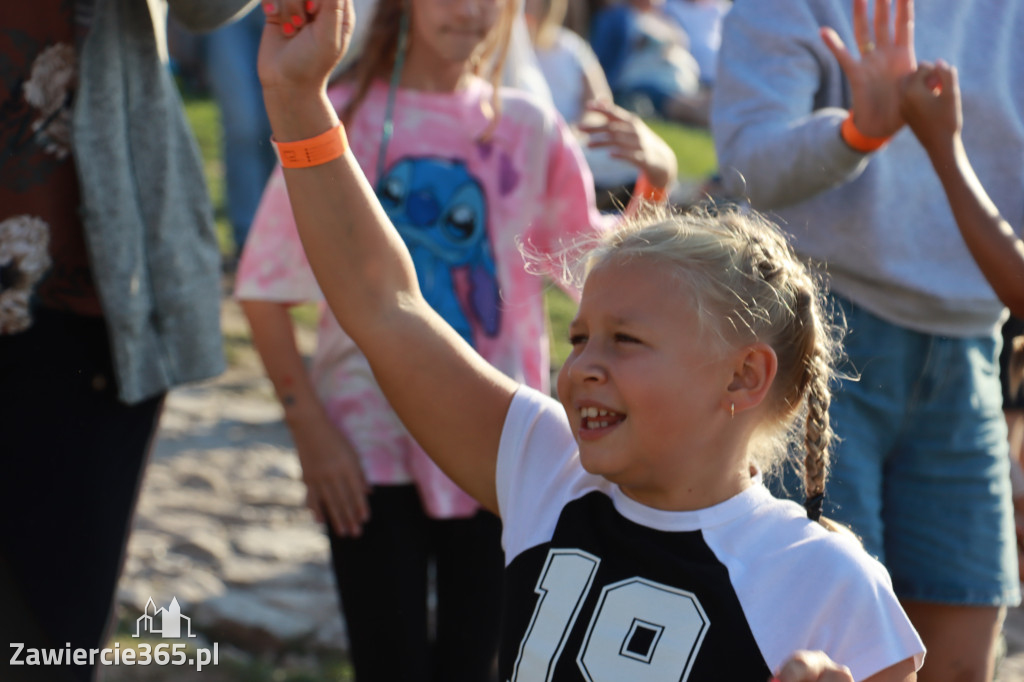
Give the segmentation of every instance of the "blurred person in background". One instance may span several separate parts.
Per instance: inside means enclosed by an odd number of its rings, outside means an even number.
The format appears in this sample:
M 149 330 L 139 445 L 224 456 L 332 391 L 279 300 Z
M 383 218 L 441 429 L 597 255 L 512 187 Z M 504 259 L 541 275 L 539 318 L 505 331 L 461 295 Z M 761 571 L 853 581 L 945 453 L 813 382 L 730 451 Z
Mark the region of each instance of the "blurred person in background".
M 0 461 L 0 622 L 8 640 L 31 648 L 96 649 L 105 643 L 136 496 L 166 392 L 173 386 L 214 376 L 224 368 L 220 321 L 220 259 L 202 166 L 171 75 L 162 58 L 163 17 L 144 0 L 42 0 L 32 3 L 5 3 L 0 24 L 0 174 Z M 210 30 L 238 16 L 254 4 L 247 0 L 169 0 L 169 12 L 190 30 Z M 77 681 L 94 679 L 96 662 L 45 670 Z
M 725 20 L 712 109 L 712 128 L 724 182 L 732 194 L 780 217 L 800 254 L 824 265 L 830 279 L 833 304 L 847 317 L 846 374 L 829 412 L 839 438 L 825 513 L 850 527 L 888 568 L 897 594 L 930 652 L 918 680 L 992 680 L 997 639 L 1006 607 L 1019 604 L 1020 593 L 1009 476 L 1008 442 L 997 360 L 1005 308 L 969 252 L 927 154 L 905 125 L 900 105 L 903 83 L 917 70 L 918 61 L 956 63 L 961 75 L 965 149 L 992 202 L 1016 231 L 1024 224 L 1024 55 L 1018 40 L 1024 29 L 1024 4 L 963 0 L 933 0 L 914 6 L 911 0 L 766 2 L 737 0 Z
M 258 7 L 244 17 L 205 36 L 202 47 L 205 79 L 220 111 L 225 185 L 225 203 L 233 239 L 233 251 L 226 261 L 227 269 L 232 270 L 242 249 L 266 182 L 276 163 L 276 157 L 270 142 L 271 133 L 256 69 L 256 60 L 264 23 L 263 15 Z

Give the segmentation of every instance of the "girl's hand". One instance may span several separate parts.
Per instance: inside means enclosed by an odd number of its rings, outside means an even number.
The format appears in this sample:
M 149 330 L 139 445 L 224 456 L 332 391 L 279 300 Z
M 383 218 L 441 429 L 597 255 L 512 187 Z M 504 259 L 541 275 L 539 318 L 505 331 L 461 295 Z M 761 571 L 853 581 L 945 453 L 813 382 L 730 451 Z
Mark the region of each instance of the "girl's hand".
M 348 49 L 355 21 L 352 0 L 264 0 L 262 5 L 267 21 L 261 41 L 258 58 L 258 72 L 265 93 L 318 92 L 324 87 L 332 70 Z
M 854 0 L 853 26 L 860 53 L 860 60 L 855 59 L 834 30 L 827 27 L 821 29 L 821 36 L 838 61 L 851 86 L 854 123 L 857 129 L 867 137 L 887 138 L 897 132 L 904 122 L 900 112 L 901 81 L 917 69 L 913 38 L 913 0 L 897 0 L 895 21 L 890 29 L 890 0 L 876 0 L 873 30 L 867 19 L 867 0 Z
M 670 147 L 636 115 L 609 102 L 594 100 L 586 105 L 586 112 L 600 114 L 599 122 L 588 124 L 586 116 L 579 129 L 590 136 L 588 144 L 592 148 L 608 147 L 612 157 L 624 160 L 638 167 L 655 187 L 668 189 L 675 180 L 678 170 L 676 157 Z
M 934 65 L 922 63 L 914 74 L 908 77 L 904 83 L 901 102 L 901 114 L 926 150 L 930 152 L 940 146 L 951 144 L 960 133 L 962 126 L 961 101 L 956 68 L 940 61 Z
M 771 682 L 855 682 L 849 669 L 834 662 L 824 653 L 820 651 L 798 651 L 790 659 L 786 661 Z
M 289 426 L 302 465 L 303 479 L 307 487 L 306 503 L 319 523 L 327 523 L 337 536 L 360 536 L 363 524 L 369 519 L 368 495 L 370 486 L 366 482 L 358 456 L 347 440 L 321 411 L 319 416 L 308 416 L 299 421 L 289 421 Z

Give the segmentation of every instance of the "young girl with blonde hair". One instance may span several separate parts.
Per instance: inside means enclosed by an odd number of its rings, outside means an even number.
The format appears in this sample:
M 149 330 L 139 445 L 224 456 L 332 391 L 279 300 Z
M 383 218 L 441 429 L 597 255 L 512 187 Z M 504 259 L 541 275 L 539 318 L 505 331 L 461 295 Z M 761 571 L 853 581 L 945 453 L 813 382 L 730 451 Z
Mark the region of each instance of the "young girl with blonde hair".
M 316 0 L 300 32 L 267 25 L 260 57 L 261 78 L 302 243 L 333 313 L 364 353 L 389 403 L 436 463 L 481 504 L 502 517 L 506 566 L 500 671 L 502 680 L 766 680 L 774 672 L 789 679 L 914 680 L 924 649 L 892 592 L 886 571 L 846 534 L 829 532 L 818 523 L 830 434 L 826 414 L 834 341 L 815 282 L 771 223 L 733 210 L 639 218 L 602 238 L 587 258 L 579 310 L 569 332 L 574 349 L 558 375 L 559 403 L 493 368 L 430 307 L 421 291 L 411 255 L 362 174 L 323 88 L 327 72 L 344 51 L 353 18 L 349 2 Z M 772 466 L 769 446 L 804 416 L 809 508 L 773 498 L 762 485 L 760 467 Z M 791 670 L 806 649 L 819 650 L 841 665 Z M 273 21 L 302 7 L 289 0 L 269 13 Z
M 500 88 L 497 81 L 516 7 L 496 0 L 380 0 L 352 76 L 329 90 L 334 108 L 347 123 L 355 155 L 374 183 L 378 198 L 413 255 L 419 285 L 430 305 L 481 355 L 507 375 L 544 392 L 550 382 L 543 283 L 526 272 L 517 246 L 522 241 L 541 253 L 553 253 L 575 237 L 603 230 L 609 221 L 597 213 L 590 176 L 570 132 L 553 111 L 527 95 Z M 496 651 L 502 566 L 499 521 L 443 474 L 410 436 L 378 387 L 367 360 L 325 309 L 310 377 L 301 363 L 287 306 L 321 298 L 299 241 L 282 175 L 278 171 L 268 185 L 239 269 L 236 292 L 251 323 L 253 338 L 280 399 L 301 461 L 311 509 L 328 524 L 335 572 L 358 680 L 485 680 Z M 641 124 L 617 133 L 643 169 L 664 187 L 674 174 L 675 156 L 656 138 L 644 150 L 629 146 L 629 132 L 647 131 Z M 427 577 L 436 584 L 437 609 L 431 633 Z

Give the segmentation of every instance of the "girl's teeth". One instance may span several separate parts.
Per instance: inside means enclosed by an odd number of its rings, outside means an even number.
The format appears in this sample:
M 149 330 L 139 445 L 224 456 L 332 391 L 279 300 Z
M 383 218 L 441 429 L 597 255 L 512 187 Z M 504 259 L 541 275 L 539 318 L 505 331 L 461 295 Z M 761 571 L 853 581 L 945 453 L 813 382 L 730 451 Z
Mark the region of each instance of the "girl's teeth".
M 612 413 L 607 410 L 594 407 L 585 407 L 580 410 L 581 417 L 588 418 L 594 418 L 600 416 L 607 416 Z

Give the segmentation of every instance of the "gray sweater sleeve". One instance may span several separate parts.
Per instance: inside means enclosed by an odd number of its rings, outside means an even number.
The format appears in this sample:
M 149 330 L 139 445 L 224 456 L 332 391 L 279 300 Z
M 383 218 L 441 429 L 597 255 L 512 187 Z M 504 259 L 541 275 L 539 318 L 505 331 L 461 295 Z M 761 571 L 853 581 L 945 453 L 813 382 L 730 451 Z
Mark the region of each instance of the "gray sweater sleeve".
M 769 210 L 800 202 L 859 176 L 865 166 L 867 157 L 850 149 L 840 138 L 839 129 L 849 102 L 848 88 L 836 61 L 819 36 L 820 26 L 832 25 L 849 45 L 848 20 L 833 7 L 836 3 L 801 0 L 770 2 L 763 0 L 737 0 L 725 21 L 715 89 L 712 103 L 711 123 L 723 181 L 731 195 L 748 198 L 755 208 Z
M 197 32 L 207 32 L 244 15 L 257 4 L 258 0 L 167 0 L 170 13 L 187 29 Z

